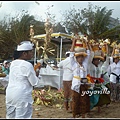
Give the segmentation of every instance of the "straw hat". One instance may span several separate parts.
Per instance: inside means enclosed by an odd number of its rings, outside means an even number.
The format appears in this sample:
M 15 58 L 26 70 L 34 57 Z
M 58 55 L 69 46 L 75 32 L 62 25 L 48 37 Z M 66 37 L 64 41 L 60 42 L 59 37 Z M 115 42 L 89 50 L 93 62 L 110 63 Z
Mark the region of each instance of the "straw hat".
M 104 57 L 102 57 L 102 50 L 98 50 L 94 51 L 94 57 L 92 58 L 99 58 L 100 60 L 104 60 Z
M 77 39 L 75 45 L 74 52 L 75 50 L 75 55 L 76 57 L 82 55 L 85 57 L 87 56 L 86 49 L 84 44 L 82 40 L 81 39 Z

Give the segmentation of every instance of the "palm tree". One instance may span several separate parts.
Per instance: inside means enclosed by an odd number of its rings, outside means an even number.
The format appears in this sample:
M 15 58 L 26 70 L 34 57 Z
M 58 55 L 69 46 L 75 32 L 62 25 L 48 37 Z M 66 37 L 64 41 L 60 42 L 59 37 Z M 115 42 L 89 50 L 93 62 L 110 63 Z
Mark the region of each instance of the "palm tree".
M 120 26 L 117 26 L 117 30 L 115 25 L 113 28 L 111 28 L 109 27 L 111 23 L 111 18 L 110 20 L 112 13 L 112 9 L 108 10 L 107 11 L 106 7 L 100 8 L 102 7 L 94 6 L 90 3 L 88 4 L 88 8 L 85 8 L 81 10 L 80 9 L 76 10 L 77 9 L 73 8 L 67 11 L 63 14 L 64 18 L 64 22 L 63 20 L 62 22 L 68 30 L 70 34 L 70 32 L 75 33 L 79 33 L 85 35 L 89 36 L 88 37 L 88 39 L 94 39 L 96 40 L 101 39 L 105 39 L 109 37 L 111 37 L 111 32 L 113 35 L 113 37 Z

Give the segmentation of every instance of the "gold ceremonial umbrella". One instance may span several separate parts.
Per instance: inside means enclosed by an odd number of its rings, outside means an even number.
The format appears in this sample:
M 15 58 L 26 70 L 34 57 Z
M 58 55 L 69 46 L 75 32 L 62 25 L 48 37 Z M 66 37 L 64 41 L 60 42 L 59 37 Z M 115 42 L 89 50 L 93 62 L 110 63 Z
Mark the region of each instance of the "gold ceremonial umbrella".
M 51 37 L 51 42 L 55 43 L 57 46 L 58 44 L 57 57 L 58 60 L 58 54 L 59 50 L 58 52 L 59 48 L 60 46 L 60 57 L 59 57 L 61 62 L 62 58 L 62 48 L 64 44 L 71 44 L 72 42 L 71 38 L 72 40 L 72 35 L 66 34 L 67 33 L 62 33 L 58 32 L 60 33 L 52 33 L 51 35 L 52 39 Z M 39 41 L 40 40 L 44 40 L 46 35 L 47 34 L 43 34 L 39 35 L 35 35 L 32 39 Z

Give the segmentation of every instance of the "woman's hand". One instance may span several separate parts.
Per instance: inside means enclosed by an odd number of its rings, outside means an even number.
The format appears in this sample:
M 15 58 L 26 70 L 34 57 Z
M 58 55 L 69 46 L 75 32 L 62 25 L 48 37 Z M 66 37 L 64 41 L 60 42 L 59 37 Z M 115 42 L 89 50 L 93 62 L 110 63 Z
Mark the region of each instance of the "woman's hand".
M 91 44 L 90 44 L 86 41 L 85 40 L 86 48 L 86 49 L 92 51 L 92 49 Z
M 73 52 L 74 50 L 75 44 L 77 39 L 75 38 L 73 38 L 72 41 L 72 45 L 70 51 Z

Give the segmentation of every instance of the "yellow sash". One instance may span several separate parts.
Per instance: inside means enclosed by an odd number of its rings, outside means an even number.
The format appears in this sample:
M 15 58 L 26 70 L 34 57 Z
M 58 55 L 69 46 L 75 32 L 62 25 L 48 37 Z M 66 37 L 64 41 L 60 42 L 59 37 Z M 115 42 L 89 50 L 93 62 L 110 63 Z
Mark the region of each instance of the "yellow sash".
M 81 80 L 81 77 L 79 76 L 75 76 L 73 77 L 79 80 Z

